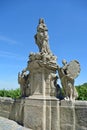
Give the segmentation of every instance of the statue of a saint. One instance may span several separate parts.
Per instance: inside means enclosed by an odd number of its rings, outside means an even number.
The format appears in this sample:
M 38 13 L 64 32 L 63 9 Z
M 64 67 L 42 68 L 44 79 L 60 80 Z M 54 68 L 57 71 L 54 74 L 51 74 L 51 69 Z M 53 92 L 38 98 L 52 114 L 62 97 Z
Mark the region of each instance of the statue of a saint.
M 44 22 L 44 19 L 40 19 L 39 21 L 39 25 L 37 27 L 37 34 L 35 36 L 35 41 L 38 46 L 39 50 L 41 53 L 45 53 L 50 54 L 51 52 L 49 48 L 48 41 L 48 30 Z

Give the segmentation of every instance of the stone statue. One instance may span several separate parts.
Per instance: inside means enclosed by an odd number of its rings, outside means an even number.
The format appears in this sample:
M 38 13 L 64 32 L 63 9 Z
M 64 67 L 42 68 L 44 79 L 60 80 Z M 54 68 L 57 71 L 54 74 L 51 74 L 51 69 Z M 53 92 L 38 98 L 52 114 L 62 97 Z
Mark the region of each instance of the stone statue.
M 30 94 L 29 89 L 30 86 L 29 81 L 29 74 L 26 73 L 26 69 L 22 70 L 22 71 L 21 75 L 19 71 L 18 76 L 18 82 L 20 85 L 21 93 L 21 97 L 24 97 L 29 96 L 29 92 Z
M 51 52 L 49 48 L 48 41 L 48 30 L 44 22 L 44 19 L 41 18 L 39 21 L 39 25 L 37 27 L 37 34 L 35 36 L 35 41 L 38 46 L 39 50 L 41 53 L 45 53 L 50 54 Z
M 45 96 L 46 95 L 51 96 L 55 96 L 60 99 L 63 99 L 62 94 L 61 88 L 60 88 L 59 84 L 57 84 L 58 77 L 57 77 L 56 72 L 58 69 L 59 77 L 60 78 L 64 93 L 65 93 L 65 99 L 69 99 L 72 100 L 77 98 L 78 96 L 78 94 L 74 86 L 74 80 L 78 75 L 80 71 L 80 66 L 78 61 L 74 60 L 69 63 L 65 62 L 67 61 L 65 60 L 62 61 L 63 65 L 63 67 L 58 66 L 57 63 L 57 57 L 54 55 L 53 54 L 50 49 L 48 40 L 49 40 L 48 34 L 48 30 L 46 25 L 44 21 L 45 20 L 41 18 L 40 20 L 39 18 L 39 23 L 37 27 L 37 32 L 35 36 L 35 41 L 39 49 L 39 52 L 35 53 L 30 53 L 29 58 L 26 69 L 23 70 L 21 74 L 19 72 L 18 77 L 18 83 L 20 84 L 21 94 L 22 97 L 33 95 L 41 95 Z M 29 73 L 26 72 L 28 71 Z
M 68 61 L 64 60 L 61 62 L 63 63 L 63 67 L 59 67 L 58 65 L 58 71 L 61 82 L 65 95 L 65 99 L 66 99 L 70 100 L 68 99 L 72 100 L 77 98 L 78 96 L 78 94 L 75 87 L 74 86 L 74 80 L 78 75 L 80 71 L 80 66 L 78 61 L 75 60 L 71 61 L 68 65 L 67 62 Z
M 45 95 L 45 94 L 48 95 L 54 96 L 55 94 L 55 89 L 56 89 L 54 85 L 55 76 L 57 68 L 57 57 L 53 55 L 51 51 L 50 50 L 48 40 L 49 39 L 48 36 L 48 30 L 46 25 L 45 24 L 43 19 L 41 18 L 39 21 L 39 25 L 37 27 L 37 32 L 35 36 L 35 40 L 37 45 L 38 45 L 39 51 L 40 52 L 34 53 L 33 52 L 29 54 L 29 60 L 28 60 L 26 69 L 23 70 L 21 74 L 19 72 L 18 77 L 18 82 L 20 85 L 21 92 L 22 94 L 21 96 L 23 97 L 33 95 L 38 95 L 36 94 L 42 95 L 40 94 Z M 43 88 L 44 85 L 44 81 L 45 83 L 45 90 L 46 88 L 45 92 Z M 27 74 L 27 71 L 29 71 L 29 74 Z

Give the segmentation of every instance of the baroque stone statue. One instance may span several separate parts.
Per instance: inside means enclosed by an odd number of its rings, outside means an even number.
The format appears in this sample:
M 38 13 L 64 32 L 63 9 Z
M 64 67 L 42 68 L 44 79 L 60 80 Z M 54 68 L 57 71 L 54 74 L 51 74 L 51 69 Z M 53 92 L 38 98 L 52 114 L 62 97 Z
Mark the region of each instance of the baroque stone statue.
M 75 87 L 74 86 L 74 80 L 78 75 L 80 72 L 80 65 L 78 61 L 75 60 L 71 61 L 68 65 L 67 62 L 68 61 L 64 60 L 61 62 L 63 63 L 63 67 L 59 67 L 58 65 L 58 71 L 62 86 L 64 91 L 65 97 L 66 100 L 70 100 L 68 99 L 72 100 L 76 99 L 78 96 L 78 94 Z
M 39 25 L 37 27 L 37 34 L 35 36 L 35 41 L 38 46 L 39 50 L 41 53 L 45 53 L 50 54 L 51 53 L 48 42 L 48 30 L 44 22 L 44 19 L 41 18 L 39 21 Z
M 27 67 L 22 72 L 18 74 L 18 83 L 20 84 L 21 94 L 22 97 L 31 96 L 31 95 L 54 96 L 60 99 L 60 100 L 63 99 L 61 87 L 60 86 L 57 82 L 58 78 L 59 78 L 61 82 L 65 96 L 65 99 L 69 99 L 72 100 L 77 98 L 78 96 L 78 94 L 74 86 L 74 82 L 75 78 L 79 75 L 80 71 L 80 65 L 78 61 L 74 60 L 69 63 L 65 62 L 67 61 L 65 60 L 62 61 L 63 65 L 63 67 L 61 67 L 58 65 L 57 64 L 57 57 L 53 55 L 53 54 L 50 49 L 49 44 L 48 28 L 47 27 L 44 21 L 45 20 L 41 18 L 40 20 L 39 18 L 39 23 L 37 27 L 37 32 L 35 36 L 34 35 L 35 41 L 39 49 L 39 52 L 37 53 L 30 53 L 28 62 L 27 63 Z M 60 76 L 58 77 L 57 75 L 58 75 Z M 58 74 L 57 73 L 58 70 Z
M 27 66 L 25 70 L 23 70 L 21 74 L 19 72 L 18 78 L 18 82 L 20 85 L 21 90 L 22 94 L 21 96 L 24 97 L 27 95 L 30 96 L 31 95 L 49 95 L 54 96 L 55 94 L 56 89 L 54 85 L 55 78 L 57 69 L 57 63 L 56 61 L 57 57 L 53 55 L 50 49 L 48 41 L 49 37 L 48 39 L 48 30 L 46 25 L 44 21 L 45 20 L 41 18 L 40 20 L 39 18 L 39 23 L 37 27 L 37 32 L 35 36 L 33 37 L 35 37 L 35 41 L 39 49 L 39 52 L 37 53 L 30 53 L 28 63 L 27 61 Z M 29 71 L 29 74 L 25 73 L 28 71 Z M 44 85 L 45 87 L 46 90 L 44 90 Z M 28 94 L 27 93 L 27 91 L 29 91 Z
M 30 76 L 31 75 L 27 74 L 26 69 L 23 69 L 21 75 L 19 71 L 18 76 L 18 82 L 20 85 L 21 93 L 21 97 L 25 97 L 30 95 L 30 87 L 29 89 L 30 85 L 30 84 L 29 80 Z

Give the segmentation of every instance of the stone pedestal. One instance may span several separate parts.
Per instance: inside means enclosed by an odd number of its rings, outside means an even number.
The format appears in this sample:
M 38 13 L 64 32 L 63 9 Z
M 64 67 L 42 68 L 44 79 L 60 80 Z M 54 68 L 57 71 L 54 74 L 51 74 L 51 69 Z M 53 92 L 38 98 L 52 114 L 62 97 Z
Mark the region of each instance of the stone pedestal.
M 32 128 L 34 130 L 60 130 L 59 127 L 60 127 L 59 124 L 59 101 L 55 98 L 48 97 L 44 98 L 40 96 L 40 97 L 31 96 L 31 97 L 26 99 L 25 101 L 24 114 L 25 112 L 24 117 L 24 126 L 30 128 Z
M 63 101 L 61 101 L 60 112 L 60 130 L 75 130 L 75 113 L 74 106 L 74 102 L 70 101 L 61 100 Z
M 30 59 L 28 63 L 27 70 L 29 70 L 30 76 L 30 87 L 31 95 L 44 96 L 50 96 L 50 95 L 54 96 L 55 94 L 55 89 L 56 89 L 54 85 L 54 81 L 56 76 L 57 64 L 50 60 L 47 60 L 45 55 L 43 59 L 42 57 L 43 57 L 42 55 L 37 53 L 37 54 L 34 55 L 33 53 L 31 57 L 30 55 Z M 37 58 L 38 56 L 38 60 Z
M 75 104 L 75 130 L 87 130 L 87 101 L 76 101 Z
M 54 61 L 55 56 L 51 55 L 43 55 L 42 53 L 38 53 L 34 54 L 35 53 L 31 54 L 30 53 L 27 69 L 29 71 L 29 75 L 30 79 L 29 78 L 30 84 L 30 90 L 31 96 L 30 96 L 25 100 L 24 113 L 24 126 L 30 128 L 31 128 L 34 130 L 60 130 L 59 127 L 59 102 L 57 98 L 55 96 L 56 92 L 56 88 L 54 84 L 55 79 L 56 75 L 57 66 L 56 62 L 56 58 Z

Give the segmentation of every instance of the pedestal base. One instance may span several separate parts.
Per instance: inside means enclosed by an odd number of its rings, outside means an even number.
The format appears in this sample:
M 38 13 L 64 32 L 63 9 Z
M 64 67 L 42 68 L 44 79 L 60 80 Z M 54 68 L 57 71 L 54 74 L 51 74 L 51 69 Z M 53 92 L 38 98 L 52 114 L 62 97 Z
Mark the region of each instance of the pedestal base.
M 40 97 L 42 96 L 38 97 L 40 96 L 34 97 L 36 96 L 31 96 L 31 97 L 26 99 L 25 101 L 24 114 L 25 112 L 24 117 L 24 126 L 30 128 L 32 128 L 34 130 L 59 130 L 59 101 L 54 97 Z

